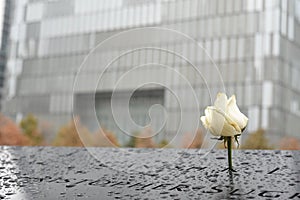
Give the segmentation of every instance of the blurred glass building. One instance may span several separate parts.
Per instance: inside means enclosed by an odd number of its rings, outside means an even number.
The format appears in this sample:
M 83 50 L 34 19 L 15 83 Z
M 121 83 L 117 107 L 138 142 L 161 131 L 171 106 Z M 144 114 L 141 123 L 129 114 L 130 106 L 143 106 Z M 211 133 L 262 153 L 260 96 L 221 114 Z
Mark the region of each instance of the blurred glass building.
M 10 35 L 8 68 L 5 93 L 7 97 L 3 102 L 3 112 L 16 119 L 29 113 L 33 113 L 43 120 L 50 122 L 57 127 L 72 119 L 72 97 L 76 98 L 74 106 L 84 123 L 88 124 L 91 113 L 85 109 L 84 102 L 92 97 L 96 87 L 91 83 L 100 77 L 94 72 L 104 64 L 103 60 L 115 58 L 125 50 L 146 46 L 148 38 L 156 37 L 157 45 L 163 48 L 183 51 L 205 76 L 206 82 L 197 75 L 189 63 L 164 52 L 142 50 L 133 52 L 129 58 L 120 60 L 109 70 L 105 71 L 106 84 L 96 89 L 96 113 L 103 126 L 118 133 L 119 131 L 112 117 L 110 106 L 111 92 L 119 77 L 132 67 L 149 61 L 163 63 L 176 69 L 189 80 L 200 102 L 200 112 L 211 103 L 207 88 L 211 88 L 213 98 L 222 86 L 213 69 L 216 63 L 221 74 L 228 94 L 236 94 L 239 106 L 250 118 L 248 131 L 254 131 L 259 128 L 263 128 L 272 134 L 272 138 L 278 138 L 284 135 L 300 137 L 300 57 L 300 0 L 161 0 L 100 0 L 11 0 L 13 16 Z M 168 113 L 168 120 L 158 137 L 170 139 L 181 121 L 179 112 L 192 113 L 196 109 L 188 106 L 180 109 L 175 97 L 164 87 L 156 86 L 140 89 L 134 93 L 130 105 L 131 117 L 137 124 L 144 125 L 149 123 L 148 108 L 154 104 L 162 104 Z M 159 36 L 149 35 L 145 32 L 120 44 L 116 43 L 97 53 L 89 60 L 90 69 L 83 72 L 79 78 L 83 84 L 73 92 L 73 85 L 77 71 L 86 55 L 100 42 L 120 32 L 136 28 L 153 26 L 174 29 L 190 36 L 200 43 L 211 57 L 214 63 L 209 58 L 205 51 L 194 51 L 192 41 L 173 38 L 161 40 Z M 170 83 L 177 94 L 185 95 L 187 102 L 191 95 L 181 83 L 171 78 Z M 135 77 L 165 78 L 165 74 L 158 70 L 150 72 L 142 69 Z M 118 92 L 121 101 L 123 94 L 137 85 L 132 82 Z M 183 124 L 188 128 L 190 119 L 183 119 Z M 164 119 L 161 113 L 156 115 L 158 122 Z M 125 127 L 129 120 L 125 119 L 121 122 Z M 121 140 L 125 141 L 126 137 L 118 134 Z M 128 131 L 137 131 L 128 127 Z M 90 123 L 89 127 L 97 127 Z M 192 131 L 187 128 L 182 131 Z
M 7 44 L 9 36 L 9 31 L 10 25 L 9 27 L 10 19 L 10 1 L 8 0 L 0 0 L 0 99 L 2 98 L 4 82 L 5 78 L 5 70 L 7 50 Z

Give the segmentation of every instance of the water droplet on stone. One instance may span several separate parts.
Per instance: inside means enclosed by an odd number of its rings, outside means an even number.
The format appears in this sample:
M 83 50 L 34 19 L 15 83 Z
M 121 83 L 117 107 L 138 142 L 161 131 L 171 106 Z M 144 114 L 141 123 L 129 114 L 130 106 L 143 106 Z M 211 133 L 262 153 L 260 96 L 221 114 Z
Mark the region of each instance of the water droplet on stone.
M 79 193 L 78 195 L 77 193 L 77 197 L 83 197 L 83 194 Z

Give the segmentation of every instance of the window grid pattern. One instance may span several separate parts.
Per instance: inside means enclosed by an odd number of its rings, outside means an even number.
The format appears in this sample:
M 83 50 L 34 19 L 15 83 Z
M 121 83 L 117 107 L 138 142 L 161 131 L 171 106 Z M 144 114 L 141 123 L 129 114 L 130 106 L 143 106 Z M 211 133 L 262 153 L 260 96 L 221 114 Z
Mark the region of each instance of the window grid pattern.
M 281 0 L 271 1 L 263 0 L 227 1 L 209 0 L 186 0 L 164 1 L 151 0 L 142 2 L 131 0 L 95 0 L 71 0 L 53 1 L 41 0 L 14 1 L 15 11 L 10 38 L 9 58 L 11 62 L 22 59 L 22 72 L 9 74 L 9 77 L 17 76 L 18 81 L 16 94 L 17 98 L 33 98 L 38 95 L 48 95 L 48 109 L 43 115 L 56 120 L 59 113 L 66 113 L 70 112 L 72 89 L 75 74 L 84 57 L 96 44 L 117 33 L 133 28 L 155 26 L 178 30 L 192 37 L 202 45 L 218 66 L 227 90 L 228 94 L 236 94 L 241 107 L 246 113 L 259 120 L 254 120 L 249 125 L 249 130 L 254 130 L 264 125 L 273 132 L 293 134 L 286 122 L 291 118 L 299 119 L 300 104 L 299 77 L 300 66 L 290 61 L 299 59 L 296 52 L 299 52 L 300 40 L 299 6 L 299 0 Z M 150 50 L 139 50 L 121 58 L 104 73 L 103 90 L 111 90 L 118 79 L 127 71 L 136 65 L 154 61 L 174 67 L 189 80 L 197 93 L 200 103 L 201 110 L 211 103 L 206 86 L 202 80 L 188 63 L 177 57 L 166 52 Z M 107 59 L 111 59 L 130 49 L 153 45 L 147 43 L 149 35 L 144 35 L 142 39 L 125 41 L 118 45 L 114 45 L 103 51 L 96 51 L 87 64 L 87 68 L 81 77 L 77 77 L 84 83 L 76 92 L 81 93 L 90 92 L 94 89 L 93 80 L 98 78 L 96 72 L 106 63 Z M 161 48 L 183 51 L 207 78 L 207 82 L 213 92 L 219 91 L 222 85 L 218 80 L 212 70 L 213 66 L 204 51 L 196 52 L 191 42 L 182 41 L 171 37 L 164 40 L 157 38 L 157 43 Z M 164 79 L 179 93 L 184 93 L 187 89 L 175 78 L 159 71 L 141 71 L 135 77 L 144 77 L 146 73 L 150 78 L 159 80 Z M 166 133 L 173 133 L 176 128 L 173 124 L 178 121 L 178 105 L 166 90 L 164 103 L 169 113 L 171 119 L 166 129 Z M 267 107 L 263 105 L 264 93 L 263 89 L 266 82 L 271 83 L 273 102 Z M 275 123 L 279 113 L 284 115 L 283 124 Z M 134 80 L 123 86 L 125 90 L 135 85 Z M 26 105 L 20 108 L 21 113 L 31 109 Z M 194 108 L 186 107 L 183 112 L 188 112 Z

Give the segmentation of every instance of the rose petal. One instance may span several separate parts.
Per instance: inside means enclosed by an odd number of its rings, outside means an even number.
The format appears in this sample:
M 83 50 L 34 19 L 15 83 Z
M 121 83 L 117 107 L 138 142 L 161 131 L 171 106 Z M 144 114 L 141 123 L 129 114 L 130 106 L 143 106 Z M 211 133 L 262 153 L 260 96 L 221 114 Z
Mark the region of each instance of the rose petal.
M 215 102 L 215 106 L 208 106 L 205 110 L 205 116 L 201 116 L 201 120 L 206 129 L 210 131 L 212 135 L 219 136 L 234 136 L 240 134 L 242 129 L 245 128 L 248 122 L 248 118 L 242 113 L 240 111 L 236 103 L 236 100 L 234 95 L 228 100 L 225 93 L 219 93 Z
M 223 128 L 222 132 L 222 136 L 234 136 L 240 134 L 240 132 L 236 131 L 236 129 L 230 124 L 225 122 Z
M 222 134 L 223 127 L 225 122 L 225 118 L 220 113 L 216 112 L 216 109 L 212 109 L 212 107 L 209 107 L 208 106 L 207 111 L 211 117 L 210 126 L 211 131 L 212 129 L 212 134 L 216 136 L 221 136 Z
M 225 112 L 226 112 L 227 102 L 227 98 L 226 94 L 222 93 L 218 93 L 217 97 L 215 101 L 214 106 L 215 107 Z
M 209 124 L 206 118 L 206 116 L 201 116 L 201 118 L 200 118 L 202 122 L 202 123 L 207 130 L 209 128 Z
M 209 106 L 209 107 L 206 108 L 209 110 L 213 110 L 222 115 L 225 119 L 227 123 L 234 127 L 236 131 L 240 133 L 241 131 L 241 130 L 238 124 L 229 117 L 226 113 L 221 110 L 214 107 Z
M 240 111 L 236 103 L 236 98 L 234 94 L 233 96 L 229 98 L 226 112 L 227 114 L 230 118 L 232 120 L 238 125 L 241 130 L 245 128 L 246 127 L 248 122 L 248 118 L 242 113 Z
M 209 123 L 211 123 L 212 119 L 212 115 L 210 111 L 208 110 L 210 109 L 205 109 L 205 115 Z

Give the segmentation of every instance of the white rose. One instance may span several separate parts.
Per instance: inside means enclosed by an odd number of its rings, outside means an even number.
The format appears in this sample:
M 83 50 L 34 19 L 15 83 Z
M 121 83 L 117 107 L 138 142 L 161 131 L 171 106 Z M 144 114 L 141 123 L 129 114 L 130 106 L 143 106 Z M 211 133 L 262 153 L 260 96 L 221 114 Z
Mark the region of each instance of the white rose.
M 226 94 L 222 93 L 218 93 L 214 106 L 208 106 L 205 110 L 205 116 L 201 116 L 201 120 L 206 129 L 208 129 L 213 135 L 218 136 L 233 136 L 241 134 L 247 125 L 249 119 L 242 113 L 241 113 L 236 103 L 235 95 L 231 96 L 228 100 Z

